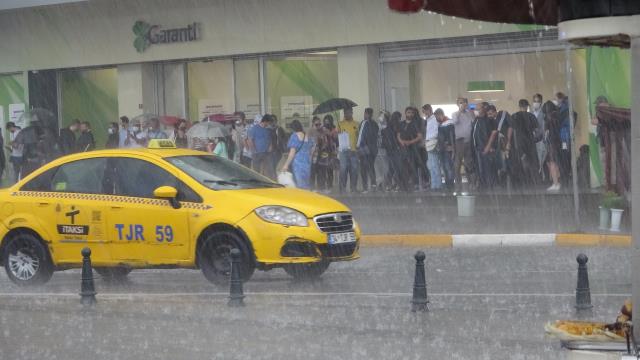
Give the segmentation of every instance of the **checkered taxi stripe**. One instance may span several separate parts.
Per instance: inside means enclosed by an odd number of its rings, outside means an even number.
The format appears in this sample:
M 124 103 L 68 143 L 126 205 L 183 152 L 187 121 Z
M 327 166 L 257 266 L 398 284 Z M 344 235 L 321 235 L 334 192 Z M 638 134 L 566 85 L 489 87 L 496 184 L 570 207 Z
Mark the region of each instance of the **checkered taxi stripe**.
M 128 203 L 145 205 L 170 206 L 169 200 L 119 196 L 114 195 L 94 194 L 69 193 L 26 191 L 18 191 L 12 193 L 11 196 L 26 197 L 34 197 L 56 199 L 94 200 L 97 201 L 107 201 L 123 203 Z M 181 204 L 185 209 L 206 210 L 213 208 L 209 205 L 189 202 L 181 202 Z

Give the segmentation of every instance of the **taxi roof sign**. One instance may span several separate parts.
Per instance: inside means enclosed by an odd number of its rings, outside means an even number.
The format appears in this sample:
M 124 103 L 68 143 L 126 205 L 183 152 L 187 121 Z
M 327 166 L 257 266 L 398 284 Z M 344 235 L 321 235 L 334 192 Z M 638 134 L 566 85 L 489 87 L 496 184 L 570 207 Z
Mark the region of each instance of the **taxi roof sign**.
M 176 149 L 176 146 L 174 142 L 170 140 L 164 139 L 151 139 L 148 144 L 147 148 L 150 149 Z

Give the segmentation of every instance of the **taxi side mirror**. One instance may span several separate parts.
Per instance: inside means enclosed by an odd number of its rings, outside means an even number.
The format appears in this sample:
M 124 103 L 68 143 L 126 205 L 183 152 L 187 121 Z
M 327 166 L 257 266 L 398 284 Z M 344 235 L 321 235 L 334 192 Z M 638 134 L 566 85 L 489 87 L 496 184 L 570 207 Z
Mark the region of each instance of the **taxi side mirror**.
M 154 197 L 161 199 L 165 199 L 169 201 L 171 205 L 175 210 L 181 207 L 180 203 L 177 199 L 178 192 L 176 188 L 169 186 L 162 186 L 155 189 L 153 193 Z

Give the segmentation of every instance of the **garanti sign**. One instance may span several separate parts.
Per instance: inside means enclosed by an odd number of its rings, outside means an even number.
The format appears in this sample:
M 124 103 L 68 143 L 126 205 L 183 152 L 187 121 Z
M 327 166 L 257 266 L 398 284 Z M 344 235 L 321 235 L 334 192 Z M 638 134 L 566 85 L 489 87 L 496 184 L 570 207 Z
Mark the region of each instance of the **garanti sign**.
M 159 25 L 152 25 L 142 21 L 137 21 L 132 28 L 135 38 L 133 45 L 139 53 L 143 52 L 153 44 L 165 44 L 196 41 L 200 39 L 199 23 L 194 23 L 182 28 L 164 29 Z

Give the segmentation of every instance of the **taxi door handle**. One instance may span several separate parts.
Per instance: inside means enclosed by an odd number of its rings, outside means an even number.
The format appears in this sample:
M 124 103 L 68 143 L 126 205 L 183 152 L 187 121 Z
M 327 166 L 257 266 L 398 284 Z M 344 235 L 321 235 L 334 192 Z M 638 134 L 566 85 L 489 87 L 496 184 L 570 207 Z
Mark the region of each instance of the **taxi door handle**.
M 38 205 L 44 207 L 44 206 L 48 206 L 51 204 L 47 202 L 39 202 Z
M 119 206 L 111 206 L 111 209 L 114 210 L 120 210 L 124 208 L 120 206 Z

